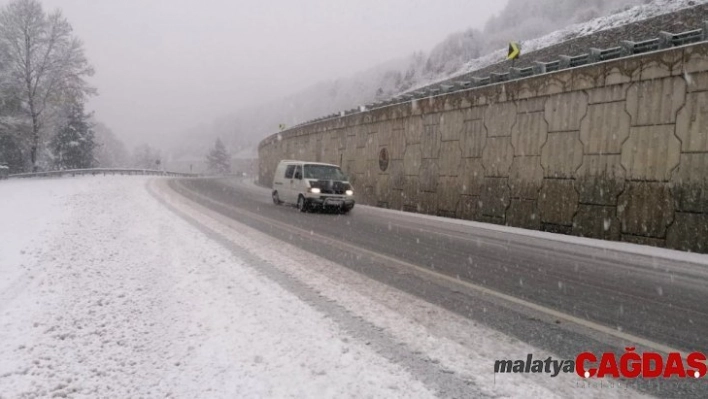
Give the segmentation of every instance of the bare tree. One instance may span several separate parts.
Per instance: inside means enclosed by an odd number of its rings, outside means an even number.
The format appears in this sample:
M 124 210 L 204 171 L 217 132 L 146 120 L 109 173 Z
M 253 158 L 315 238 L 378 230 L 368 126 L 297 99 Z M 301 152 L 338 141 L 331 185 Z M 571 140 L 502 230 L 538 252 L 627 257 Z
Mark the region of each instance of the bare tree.
M 33 170 L 37 171 L 37 156 L 45 124 L 57 106 L 68 101 L 83 101 L 86 96 L 96 93 L 94 89 L 88 86 L 84 79 L 94 73 L 85 56 L 82 42 L 72 34 L 72 27 L 58 10 L 46 15 L 38 0 L 15 0 L 4 7 L 0 13 L 0 57 L 7 75 L 3 82 L 3 89 L 15 96 L 21 102 L 23 113 L 29 118 L 31 125 L 31 134 L 29 138 L 30 157 Z

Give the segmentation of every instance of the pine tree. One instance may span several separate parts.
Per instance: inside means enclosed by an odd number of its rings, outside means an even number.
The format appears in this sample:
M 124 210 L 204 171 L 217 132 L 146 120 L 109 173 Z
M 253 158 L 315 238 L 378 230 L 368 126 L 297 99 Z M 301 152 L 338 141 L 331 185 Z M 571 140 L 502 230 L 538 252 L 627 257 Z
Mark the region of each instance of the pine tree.
M 217 139 L 214 147 L 207 156 L 207 166 L 210 172 L 218 174 L 226 174 L 230 173 L 231 169 L 231 165 L 230 156 L 227 151 L 223 143 L 220 139 Z
M 88 121 L 89 116 L 84 113 L 84 107 L 82 103 L 74 103 L 68 107 L 66 124 L 59 131 L 52 141 L 51 146 L 54 156 L 55 165 L 59 170 L 68 169 L 81 169 L 90 168 L 95 166 L 94 151 L 96 145 L 94 140 L 95 134 Z

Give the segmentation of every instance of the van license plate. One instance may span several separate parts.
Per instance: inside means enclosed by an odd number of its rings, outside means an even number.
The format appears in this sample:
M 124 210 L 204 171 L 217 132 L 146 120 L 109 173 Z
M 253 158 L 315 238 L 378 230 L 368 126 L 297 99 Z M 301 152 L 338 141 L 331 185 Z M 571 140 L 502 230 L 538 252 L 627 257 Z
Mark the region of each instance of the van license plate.
M 343 203 L 343 201 L 339 200 L 328 200 L 327 205 L 332 205 L 341 206 Z

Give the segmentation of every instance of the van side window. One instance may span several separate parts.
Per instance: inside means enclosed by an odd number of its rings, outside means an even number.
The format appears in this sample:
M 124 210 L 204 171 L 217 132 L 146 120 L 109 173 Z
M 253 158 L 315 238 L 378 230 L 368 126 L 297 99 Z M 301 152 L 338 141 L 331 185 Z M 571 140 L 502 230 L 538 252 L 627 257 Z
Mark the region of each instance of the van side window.
M 294 174 L 295 166 L 296 165 L 288 165 L 285 171 L 285 178 L 288 179 L 292 179 Z
M 299 165 L 298 165 L 295 170 L 294 174 L 294 178 L 297 179 L 302 179 L 302 167 Z

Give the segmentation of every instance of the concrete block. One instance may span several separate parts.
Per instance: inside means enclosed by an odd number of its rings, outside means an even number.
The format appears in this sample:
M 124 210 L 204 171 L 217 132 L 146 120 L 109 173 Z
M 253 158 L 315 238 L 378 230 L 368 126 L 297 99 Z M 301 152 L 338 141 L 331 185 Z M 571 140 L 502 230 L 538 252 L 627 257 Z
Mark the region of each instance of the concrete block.
M 392 189 L 402 190 L 404 187 L 406 179 L 404 164 L 404 160 L 390 160 L 389 165 L 387 171 L 391 177 L 390 178 Z
M 353 151 L 354 155 L 354 168 L 355 166 L 354 172 L 359 174 L 363 174 L 366 172 L 367 162 L 365 148 L 359 147 Z
M 412 211 L 416 211 L 418 207 L 420 202 L 419 183 L 417 176 L 407 176 L 404 188 L 402 192 L 403 208 L 408 209 Z
M 375 193 L 377 202 L 383 202 L 390 203 L 393 192 L 392 188 L 391 179 L 391 175 L 379 175 L 375 182 Z
M 612 207 L 591 205 L 580 205 L 573 221 L 573 234 L 583 237 L 587 237 L 599 239 L 616 240 L 620 240 L 620 222 L 616 215 L 616 208 Z
M 686 96 L 686 83 L 682 77 L 671 77 L 649 81 L 644 81 L 633 84 L 628 90 L 627 94 L 626 107 L 627 111 L 632 118 L 632 126 L 641 126 L 663 124 L 672 124 L 676 122 L 676 115 L 678 110 L 684 105 Z
M 537 96 L 537 85 L 531 84 L 527 78 L 522 80 L 512 81 L 504 83 L 505 88 L 505 92 L 507 95 L 507 100 L 523 100 L 533 98 Z
M 625 172 L 621 165 L 620 155 L 585 155 L 583 159 L 583 163 L 576 173 L 576 182 L 575 187 L 579 194 L 580 202 L 584 204 L 605 205 L 616 205 L 618 196 L 625 187 Z
M 605 82 L 605 66 L 601 64 L 590 67 L 578 68 L 573 70 L 572 90 L 576 91 L 579 90 L 586 90 L 604 86 Z
M 417 212 L 424 214 L 431 215 L 438 215 L 438 203 L 439 199 L 437 193 L 425 192 L 419 192 L 419 202 L 417 206 Z
M 440 134 L 438 125 L 425 125 L 423 131 L 421 142 L 421 154 L 423 159 L 436 159 L 439 157 L 440 145 Z
M 441 143 L 440 158 L 439 156 L 440 175 L 445 176 L 457 176 L 460 174 L 462 155 L 459 141 L 447 141 Z
M 459 179 L 455 177 L 439 177 L 439 184 L 437 188 L 438 198 L 438 210 L 449 212 L 454 214 L 458 208 L 458 203 L 460 199 L 460 192 Z
M 378 160 L 366 160 L 366 168 L 364 173 L 365 179 L 368 185 L 374 186 L 376 185 L 376 181 L 379 176 L 381 172 L 379 166 Z
M 462 154 L 463 158 L 467 158 L 472 157 L 476 158 L 482 156 L 483 150 L 486 144 L 486 129 L 482 120 L 471 120 L 464 123 L 465 130 L 462 137 L 461 142 Z
M 488 107 L 486 106 L 477 106 L 475 107 L 467 108 L 463 110 L 464 121 L 479 120 L 483 120 L 486 111 Z
M 515 124 L 517 115 L 517 109 L 516 104 L 512 101 L 509 102 L 493 104 L 487 108 L 484 119 L 488 134 L 488 137 L 504 137 L 511 136 L 511 127 Z
M 617 154 L 621 153 L 621 145 L 627 138 L 629 134 L 630 124 L 630 116 L 625 110 L 625 104 L 622 102 L 614 102 L 612 103 L 601 103 L 588 106 L 588 113 L 581 123 L 580 132 L 580 139 L 583 144 L 585 154 Z
M 538 84 L 537 95 L 540 96 L 545 96 L 554 95 L 566 92 L 572 89 L 572 71 L 563 71 L 561 72 L 557 72 L 541 78 Z
M 708 92 L 688 93 L 686 106 L 679 111 L 676 124 L 676 134 L 680 139 L 682 144 L 681 150 L 685 152 L 708 152 Z
M 421 144 L 415 144 L 406 146 L 403 162 L 406 176 L 418 176 L 421 164 Z
M 541 157 L 541 164 L 544 169 L 544 176 L 552 178 L 570 178 L 574 177 L 576 171 L 582 163 L 583 159 L 583 145 L 579 138 L 579 132 L 549 133 L 546 143 L 542 148 Z
M 394 189 L 391 193 L 389 199 L 388 205 L 390 209 L 399 210 L 403 210 L 404 206 L 404 201 L 405 195 L 403 190 L 398 190 Z
M 573 218 L 578 206 L 579 197 L 573 186 L 573 180 L 557 179 L 544 179 L 538 203 L 542 222 L 559 225 L 572 226 Z
M 373 160 L 378 161 L 379 157 L 380 150 L 379 139 L 378 133 L 368 133 L 365 145 L 365 155 L 367 160 Z
M 512 144 L 514 148 L 514 154 L 517 156 L 541 155 L 541 146 L 546 142 L 548 131 L 548 125 L 545 120 L 543 111 L 542 112 L 530 113 L 519 114 L 517 121 L 512 130 Z
M 355 128 L 356 136 L 355 138 L 356 142 L 356 148 L 364 148 L 366 145 L 368 137 L 368 130 L 369 130 L 367 125 L 362 125 Z
M 549 223 L 545 223 L 541 222 L 541 231 L 556 234 L 572 235 L 572 225 L 561 225 Z
M 503 178 L 485 178 L 482 184 L 482 193 L 480 199 L 479 210 L 480 215 L 492 217 L 504 220 L 506 211 L 510 203 L 510 191 L 507 179 Z
M 677 212 L 675 215 L 675 221 L 669 228 L 666 241 L 667 247 L 674 249 L 702 253 L 708 253 L 708 214 L 703 214 L 685 213 Z
M 605 85 L 608 86 L 633 82 L 639 80 L 641 76 L 641 69 L 642 65 L 640 59 L 636 58 L 628 58 L 613 62 L 606 66 L 606 70 Z
M 708 90 L 708 72 L 696 72 L 691 74 L 687 73 L 683 76 L 686 81 L 687 87 L 687 92 L 690 93 L 704 91 Z M 687 99 L 687 102 L 690 103 L 691 99 Z
M 676 49 L 672 50 L 660 52 L 650 55 L 644 56 L 642 60 L 642 66 L 640 79 L 644 81 L 664 78 L 681 74 L 683 71 L 683 49 Z
M 439 130 L 440 128 L 441 141 L 456 141 L 460 140 L 465 129 L 464 123 L 465 117 L 465 112 L 461 110 L 447 112 L 442 114 L 440 118 L 440 123 Z
M 637 236 L 660 238 L 666 238 L 666 227 L 673 221 L 674 215 L 673 199 L 668 185 L 662 183 L 640 182 L 628 182 L 626 190 L 619 197 L 617 213 L 622 225 L 622 233 Z
M 389 156 L 391 160 L 403 160 L 406 147 L 405 131 L 400 129 L 396 129 L 391 131 L 390 141 L 391 143 L 388 149 Z
M 545 108 L 546 98 L 544 97 L 540 97 L 536 98 L 533 98 L 522 100 L 517 101 L 517 110 L 518 114 L 532 113 L 539 112 L 544 112 Z
M 546 103 L 545 112 L 545 118 L 548 123 L 548 132 L 559 132 L 579 130 L 581 121 L 587 113 L 588 99 L 587 95 L 583 92 L 572 92 L 549 97 Z
M 701 72 L 708 71 L 708 45 L 702 44 L 691 46 L 684 49 L 684 57 L 683 64 L 684 72 L 690 74 L 697 72 Z
M 480 201 L 480 196 L 470 196 L 462 195 L 459 200 L 458 205 L 456 212 L 456 216 L 461 219 L 470 220 L 477 220 L 478 212 L 478 205 Z
M 540 161 L 540 156 L 527 156 L 523 157 L 515 157 L 512 165 L 509 183 L 512 198 L 534 199 L 538 198 L 540 189 L 543 181 L 544 176 Z
M 708 153 L 682 153 L 681 160 L 678 168 L 672 177 L 673 194 L 676 201 L 677 211 L 703 213 L 708 213 Z
M 510 206 L 507 212 L 506 224 L 510 226 L 534 230 L 539 230 L 541 226 L 540 217 L 536 201 L 528 200 L 512 199 Z
M 437 160 L 433 159 L 423 159 L 421 165 L 420 169 L 419 182 L 419 190 L 425 192 L 433 192 L 433 193 L 437 191 L 439 174 L 439 169 L 437 164 Z
M 649 237 L 637 236 L 630 235 L 626 234 L 622 234 L 621 241 L 639 245 L 658 247 L 662 248 L 666 247 L 666 239 Z
M 623 84 L 619 85 L 615 85 L 602 87 L 590 90 L 587 91 L 588 95 L 588 103 L 593 104 L 622 101 L 626 100 L 626 94 L 629 84 Z
M 393 125 L 392 121 L 384 121 L 377 124 L 378 135 L 379 145 L 382 146 L 391 146 L 391 137 L 393 129 Z
M 669 181 L 672 170 L 679 164 L 681 143 L 675 135 L 673 125 L 656 125 L 656 126 L 631 127 L 629 137 L 622 147 L 621 162 L 627 173 L 626 177 L 630 180 Z
M 375 187 L 367 184 L 365 184 L 357 196 L 357 202 L 362 205 L 376 206 L 377 202 L 375 192 Z
M 501 226 L 505 225 L 505 217 L 500 217 L 481 214 L 478 214 L 477 217 L 476 221 L 487 224 L 501 225 Z
M 509 177 L 510 169 L 514 156 L 514 151 L 512 146 L 510 137 L 494 137 L 492 138 L 488 138 L 482 159 L 485 170 L 485 175 L 488 177 Z
M 420 116 L 413 116 L 407 119 L 405 131 L 405 136 L 406 144 L 417 144 L 421 142 L 421 138 L 423 133 L 423 118 Z
M 464 195 L 476 196 L 480 196 L 484 179 L 484 168 L 482 164 L 482 160 L 479 158 L 464 158 L 461 163 L 461 170 L 459 178 L 460 186 L 460 193 Z

